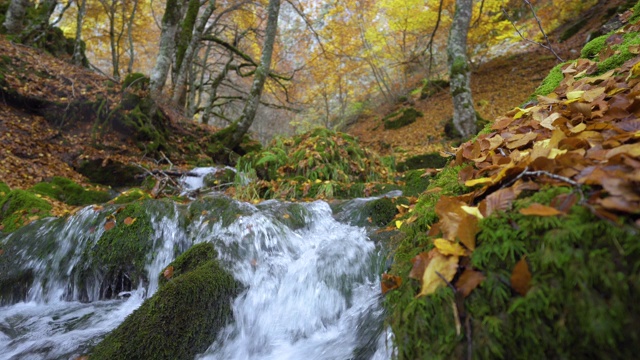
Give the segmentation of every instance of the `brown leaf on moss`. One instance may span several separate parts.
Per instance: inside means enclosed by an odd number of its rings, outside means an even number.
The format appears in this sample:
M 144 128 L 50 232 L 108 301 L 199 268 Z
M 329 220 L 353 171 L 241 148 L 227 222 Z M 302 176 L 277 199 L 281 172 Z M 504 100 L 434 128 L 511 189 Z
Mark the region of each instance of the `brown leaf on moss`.
M 467 268 L 459 277 L 455 284 L 456 290 L 462 294 L 465 298 L 468 297 L 471 292 L 486 278 L 485 275 L 478 271 L 472 270 Z
M 114 220 L 110 220 L 106 222 L 104 226 L 105 231 L 108 231 L 114 228 L 116 224 L 116 222 Z
M 381 291 L 383 295 L 387 293 L 387 292 L 398 288 L 402 283 L 402 278 L 398 276 L 392 275 L 387 273 L 383 273 L 381 279 Z
M 409 277 L 417 280 L 421 280 L 427 265 L 429 261 L 429 253 L 423 252 L 410 259 L 413 266 L 410 272 Z
M 438 250 L 434 248 L 427 254 L 428 262 L 421 277 L 421 290 L 417 297 L 423 296 L 431 294 L 441 287 L 447 285 L 446 281 L 451 282 L 456 273 L 458 266 L 458 256 L 446 256 L 441 254 Z
M 519 211 L 522 215 L 545 216 L 554 216 L 563 215 L 564 213 L 552 207 L 536 203 L 524 208 Z
M 169 266 L 163 271 L 163 275 L 167 280 L 172 278 L 174 273 L 174 268 L 173 266 Z
M 511 283 L 511 287 L 519 294 L 523 296 L 526 295 L 529 290 L 532 277 L 528 264 L 526 260 L 526 256 L 523 256 L 513 269 L 512 274 L 510 279 Z

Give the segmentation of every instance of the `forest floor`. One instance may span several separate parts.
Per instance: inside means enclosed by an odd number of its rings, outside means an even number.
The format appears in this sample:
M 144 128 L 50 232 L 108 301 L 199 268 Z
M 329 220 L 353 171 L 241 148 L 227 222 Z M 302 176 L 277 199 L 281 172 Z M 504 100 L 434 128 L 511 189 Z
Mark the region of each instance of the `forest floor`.
M 0 182 L 5 182 L 12 188 L 27 188 L 54 176 L 62 176 L 87 185 L 87 179 L 74 170 L 74 163 L 83 158 L 116 159 L 124 163 L 142 164 L 154 168 L 163 160 L 148 158 L 143 150 L 137 148 L 133 142 L 121 136 L 107 134 L 96 139 L 95 129 L 88 123 L 80 123 L 70 127 L 72 131 L 63 131 L 40 116 L 9 106 L 6 99 L 0 99 Z M 480 64 L 472 73 L 472 90 L 478 111 L 484 119 L 492 120 L 526 100 L 558 61 L 547 49 L 524 42 L 512 48 L 519 50 Z M 364 116 L 346 131 L 358 137 L 363 144 L 382 153 L 393 151 L 399 158 L 443 149 L 448 145 L 442 136 L 444 121 L 452 116 L 452 103 L 447 89 L 425 100 L 420 100 L 418 95 L 414 96 L 414 107 L 425 115 L 411 125 L 395 130 L 386 130 L 379 125 L 382 117 L 402 105 L 384 105 L 371 111 L 369 116 Z M 4 54 L 3 59 L 11 57 L 20 60 L 29 68 L 25 75 L 34 79 L 17 79 L 26 85 L 20 91 L 41 94 L 44 98 L 64 100 L 70 96 L 91 99 L 105 93 L 106 80 L 88 71 L 70 65 L 62 60 L 45 55 L 43 51 L 11 43 L 0 37 L 0 53 Z M 602 16 L 608 8 L 617 6 L 624 1 L 609 1 L 582 17 L 590 19 L 585 26 L 567 41 L 560 43 L 556 40 L 564 29 L 558 29 L 551 37 L 553 46 L 563 59 L 576 58 L 590 33 L 598 29 L 603 23 Z M 183 127 L 187 121 L 174 114 L 179 127 Z M 47 74 L 45 82 L 41 77 L 34 81 L 36 75 Z M 187 166 L 173 159 L 176 166 Z M 15 81 L 9 75 L 5 81 Z
M 510 46 L 504 55 L 491 59 L 472 68 L 471 87 L 476 109 L 483 119 L 491 121 L 515 107 L 524 103 L 534 92 L 552 68 L 560 62 L 552 52 L 538 45 L 524 40 Z M 409 101 L 410 105 L 424 114 L 413 123 L 400 129 L 386 130 L 381 124 L 384 116 L 403 107 L 407 106 L 407 102 L 399 104 L 384 105 L 359 118 L 357 122 L 349 127 L 346 132 L 359 138 L 362 143 L 384 155 L 393 154 L 400 160 L 406 157 L 435 151 L 446 150 L 450 142 L 444 138 L 444 123 L 453 116 L 453 107 L 449 87 L 422 101 L 419 93 L 412 95 Z M 574 24 L 569 22 L 548 35 L 553 49 L 565 61 L 577 58 L 589 35 L 600 28 L 607 21 L 603 17 L 607 10 L 618 6 L 625 1 L 609 1 L 600 3 L 580 17 L 587 20 L 582 28 L 565 41 L 559 42 L 561 35 Z M 422 85 L 421 78 L 416 83 L 417 87 Z

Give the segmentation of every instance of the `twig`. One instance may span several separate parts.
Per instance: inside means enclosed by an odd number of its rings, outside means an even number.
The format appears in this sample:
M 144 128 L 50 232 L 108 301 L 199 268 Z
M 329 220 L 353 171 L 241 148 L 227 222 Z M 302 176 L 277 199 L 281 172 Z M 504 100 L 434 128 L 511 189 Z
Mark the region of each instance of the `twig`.
M 457 292 L 457 291 L 453 285 L 447 280 L 446 279 L 442 274 L 437 271 L 435 273 L 453 290 L 454 294 L 458 293 Z
M 510 18 L 504 7 L 502 8 L 502 12 L 510 23 L 511 23 L 515 30 L 522 39 L 527 42 L 538 45 L 552 52 L 555 56 L 560 62 L 565 62 L 555 51 L 551 46 L 548 38 L 546 34 L 542 28 L 541 23 L 531 4 L 528 0 L 522 0 L 530 6 L 533 13 L 538 23 L 539 27 L 543 34 L 547 42 L 547 45 L 534 41 L 524 37 L 524 36 L 520 31 L 515 24 Z
M 579 187 L 581 185 L 580 184 L 569 178 L 555 174 L 551 173 L 547 171 L 540 170 L 536 171 L 529 171 L 525 170 L 521 175 L 526 176 L 540 176 L 544 175 L 549 177 L 553 179 L 559 180 L 567 183 L 575 187 Z
M 174 165 L 173 164 L 162 151 L 159 151 L 159 152 L 165 160 L 169 163 L 170 167 L 170 169 L 172 169 Z

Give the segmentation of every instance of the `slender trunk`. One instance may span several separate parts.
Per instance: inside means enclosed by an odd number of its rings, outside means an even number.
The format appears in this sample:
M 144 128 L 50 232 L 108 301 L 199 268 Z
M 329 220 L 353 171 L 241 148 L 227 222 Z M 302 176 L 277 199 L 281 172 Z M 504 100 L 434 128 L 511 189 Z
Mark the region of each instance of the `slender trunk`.
M 447 49 L 448 61 L 450 72 L 450 89 L 453 99 L 454 110 L 453 121 L 456 128 L 464 138 L 476 134 L 476 115 L 470 87 L 470 72 L 467 55 L 467 35 L 470 23 L 472 12 L 472 0 L 456 0 L 456 9 L 451 27 Z
M 211 90 L 209 96 L 205 109 L 202 116 L 202 121 L 204 124 L 208 124 L 214 104 L 217 99 L 217 90 L 219 86 L 226 77 L 234 58 L 232 53 L 230 53 L 230 57 L 228 61 L 223 68 L 223 69 L 214 80 L 211 86 Z
M 205 10 L 197 20 L 195 28 L 185 52 L 182 60 L 180 66 L 174 87 L 172 102 L 177 105 L 184 96 L 186 89 L 185 84 L 194 55 L 198 47 L 203 33 L 207 23 L 212 14 L 215 9 L 216 4 L 216 0 L 210 0 L 209 4 Z
M 226 144 L 229 149 L 233 149 L 241 143 L 242 138 L 247 132 L 255 118 L 266 79 L 269 74 L 277 29 L 280 5 L 280 0 L 269 0 L 267 9 L 268 17 L 266 29 L 266 34 L 261 56 L 261 61 L 255 72 L 254 79 L 249 95 L 248 99 L 243 109 L 242 114 L 238 120 L 232 124 L 235 128 Z
M 132 73 L 133 71 L 134 58 L 135 56 L 133 36 L 132 33 L 133 29 L 133 25 L 138 4 L 138 0 L 134 0 L 133 4 L 133 8 L 129 19 L 127 27 L 128 34 L 129 50 L 128 48 L 129 55 L 129 59 L 127 69 L 127 73 Z
M 17 34 L 21 32 L 24 26 L 23 22 L 27 9 L 30 5 L 29 0 L 12 0 L 6 13 L 5 21 L 4 21 L 3 25 L 6 29 L 8 34 Z
M 167 0 L 165 12 L 162 21 L 162 25 L 161 36 L 159 46 L 159 50 L 155 65 L 150 76 L 150 89 L 151 95 L 155 98 L 159 97 L 166 82 L 171 64 L 171 58 L 174 52 L 175 46 L 175 38 L 177 31 L 179 22 L 181 17 L 178 0 Z
M 86 0 L 78 0 L 77 4 L 78 6 L 77 18 L 76 29 L 76 36 L 74 46 L 73 61 L 75 65 L 82 66 L 84 61 L 84 58 L 82 42 L 82 31 L 83 23 L 86 12 Z
M 206 46 L 202 61 L 202 69 L 199 75 L 199 84 L 197 93 L 194 99 L 195 100 L 190 103 L 190 107 L 188 111 L 188 115 L 192 117 L 196 112 L 202 101 L 202 97 L 204 90 L 204 83 L 206 71 L 206 66 L 212 46 L 210 43 Z

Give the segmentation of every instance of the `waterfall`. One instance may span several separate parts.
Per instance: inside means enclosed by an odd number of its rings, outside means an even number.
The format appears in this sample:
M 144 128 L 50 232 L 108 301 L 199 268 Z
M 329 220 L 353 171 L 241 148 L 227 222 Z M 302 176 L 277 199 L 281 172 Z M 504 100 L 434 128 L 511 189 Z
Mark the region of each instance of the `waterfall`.
M 98 285 L 82 287 L 77 268 L 88 266 L 85 249 L 94 247 L 104 231 L 107 215 L 88 207 L 68 218 L 38 222 L 7 236 L 0 244 L 7 244 L 14 237 L 24 238 L 24 249 L 20 250 L 20 265 L 32 271 L 33 281 L 25 300 L 0 307 L 0 345 L 5 359 L 73 359 L 84 354 L 156 291 L 158 274 L 180 253 L 196 243 L 211 242 L 217 250 L 221 262 L 245 287 L 233 303 L 233 321 L 219 334 L 218 338 L 199 359 L 389 359 L 390 341 L 384 324 L 378 275 L 384 262 L 382 250 L 368 236 L 366 230 L 337 220 L 327 202 L 289 203 L 268 200 L 259 205 L 239 202 L 221 197 L 212 197 L 186 205 L 148 206 L 152 227 L 152 249 L 146 259 L 146 276 L 137 287 L 113 299 L 101 300 Z M 43 244 L 51 248 L 43 257 Z

